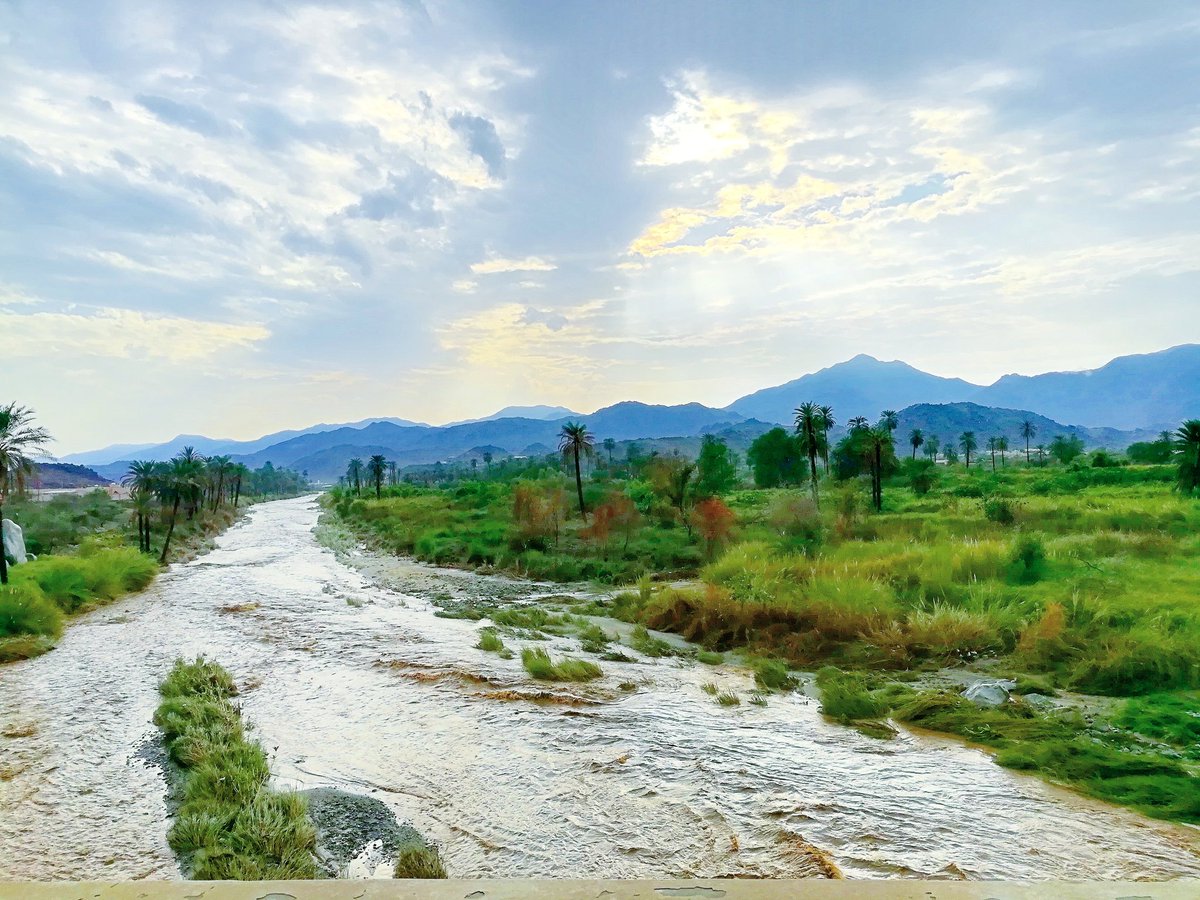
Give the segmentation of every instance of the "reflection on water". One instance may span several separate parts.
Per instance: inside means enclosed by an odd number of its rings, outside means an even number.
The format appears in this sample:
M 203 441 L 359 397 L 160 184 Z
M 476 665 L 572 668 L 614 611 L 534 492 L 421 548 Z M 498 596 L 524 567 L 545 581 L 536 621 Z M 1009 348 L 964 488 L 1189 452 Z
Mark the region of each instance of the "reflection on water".
M 317 507 L 310 498 L 259 505 L 205 557 L 167 572 L 149 591 L 76 621 L 54 653 L 0 669 L 0 731 L 19 736 L 0 737 L 0 878 L 101 879 L 179 876 L 165 839 L 164 785 L 152 759 L 157 684 L 178 655 L 206 654 L 224 664 L 245 687 L 244 707 L 285 786 L 334 786 L 376 796 L 439 844 L 454 876 L 622 877 L 821 874 L 821 850 L 848 875 L 995 878 L 1158 878 L 1200 875 L 1200 844 L 1194 831 L 1157 822 L 1086 800 L 995 766 L 984 753 L 947 740 L 907 734 L 885 743 L 823 721 L 814 703 L 798 695 L 772 697 L 767 706 L 720 707 L 701 688 L 708 680 L 744 695 L 753 684 L 745 671 L 666 660 L 603 664 L 606 677 L 588 686 L 550 687 L 529 681 L 518 662 L 475 650 L 477 623 L 437 618 L 428 600 L 374 586 L 314 542 Z M 574 640 L 555 639 L 551 650 L 577 650 Z M 430 574 L 460 589 L 465 576 Z M 475 578 L 475 589 L 487 592 L 500 581 Z

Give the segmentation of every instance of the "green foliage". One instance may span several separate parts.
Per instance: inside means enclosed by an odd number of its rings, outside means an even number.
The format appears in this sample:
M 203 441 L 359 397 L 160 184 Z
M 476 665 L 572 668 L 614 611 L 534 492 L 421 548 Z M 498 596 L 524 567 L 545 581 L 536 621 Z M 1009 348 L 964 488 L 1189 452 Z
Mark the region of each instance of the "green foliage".
M 555 663 L 546 651 L 540 648 L 524 648 L 522 652 L 522 663 L 527 672 L 533 677 L 538 680 L 580 682 L 589 681 L 601 677 L 602 673 L 600 667 L 588 661 L 567 657 Z
M 740 705 L 740 698 L 735 694 L 731 692 L 720 692 L 715 695 L 715 699 L 718 704 L 722 706 L 736 706 Z
M 804 478 L 805 457 L 801 450 L 798 438 L 779 426 L 758 437 L 752 444 L 746 455 L 757 487 L 768 488 L 800 483 Z
M 921 496 L 928 494 L 932 489 L 936 481 L 937 467 L 931 459 L 908 459 L 903 465 L 903 472 L 908 485 L 916 495 Z
M 671 645 L 661 639 L 653 637 L 643 625 L 637 625 L 630 636 L 630 646 L 641 654 L 651 657 L 658 658 L 674 655 L 675 652 Z
M 496 628 L 486 627 L 479 631 L 479 638 L 476 648 L 484 651 L 493 652 L 499 652 L 506 648 Z
M 1016 507 L 1010 500 L 1000 497 L 994 497 L 985 500 L 983 506 L 985 518 L 989 521 L 1001 525 L 1007 526 L 1015 524 L 1017 520 Z
M 1114 724 L 1150 738 L 1190 749 L 1194 757 L 1200 757 L 1200 694 L 1192 692 L 1181 694 L 1155 694 L 1127 701 L 1114 720 Z
M 270 773 L 265 753 L 257 743 L 247 740 L 239 713 L 231 701 L 237 689 L 228 672 L 200 657 L 191 663 L 178 659 L 159 689 L 164 699 L 153 717 L 165 736 L 169 756 L 184 770 L 180 803 L 167 840 L 196 880 L 250 880 L 311 879 L 319 876 L 315 859 L 316 831 L 307 815 L 306 803 L 298 795 L 273 791 L 267 785 Z
M 53 647 L 53 641 L 62 633 L 63 617 L 57 605 L 47 598 L 35 584 L 14 583 L 0 588 L 0 663 L 29 658 L 45 652 Z
M 703 438 L 697 462 L 696 484 L 694 490 L 695 496 L 699 498 L 725 495 L 737 485 L 737 456 L 728 447 L 724 441 L 714 435 L 706 434 Z
M 876 718 L 888 712 L 888 704 L 880 698 L 873 695 L 864 676 L 839 670 L 830 666 L 818 670 L 816 681 L 820 694 L 822 712 L 832 718 L 847 721 Z
M 433 847 L 424 846 L 422 847 L 408 847 L 401 850 L 396 860 L 393 876 L 398 879 L 444 879 L 448 877 L 444 864 L 437 849 Z
M 767 659 L 760 659 L 754 663 L 755 680 L 757 684 L 764 688 L 775 690 L 789 689 L 795 686 L 796 682 L 790 673 L 787 664 L 779 660 Z
M 725 659 L 724 654 L 712 651 L 702 650 L 697 653 L 696 657 L 698 662 L 708 665 L 719 665 L 724 663 Z
M 1069 464 L 1083 453 L 1084 443 L 1078 435 L 1065 436 L 1059 434 L 1053 438 L 1049 446 L 1049 453 L 1062 464 Z

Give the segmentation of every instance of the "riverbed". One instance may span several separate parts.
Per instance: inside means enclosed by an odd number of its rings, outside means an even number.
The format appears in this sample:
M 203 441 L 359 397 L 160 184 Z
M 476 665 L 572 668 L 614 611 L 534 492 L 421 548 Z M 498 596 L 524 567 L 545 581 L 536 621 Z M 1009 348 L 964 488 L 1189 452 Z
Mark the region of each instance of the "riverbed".
M 748 699 L 753 677 L 737 665 L 711 667 L 675 657 L 601 663 L 605 676 L 587 685 L 548 685 L 531 681 L 519 662 L 475 649 L 480 623 L 435 616 L 440 601 L 467 596 L 512 603 L 555 589 L 507 579 L 439 570 L 360 551 L 344 562 L 315 539 L 318 505 L 311 497 L 258 504 L 203 557 L 170 567 L 149 590 L 75 620 L 52 653 L 0 669 L 0 879 L 123 879 L 180 877 L 164 836 L 169 825 L 153 715 L 157 685 L 177 657 L 204 654 L 229 669 L 242 687 L 242 703 L 281 786 L 338 788 L 377 797 L 439 846 L 452 877 L 623 877 L 820 876 L 834 865 L 848 877 L 1159 879 L 1200 876 L 1200 832 L 1099 803 L 996 766 L 985 752 L 951 740 L 906 731 L 884 742 L 822 719 L 816 703 L 800 693 L 772 694 L 765 705 L 719 706 L 703 688 L 708 682 Z M 580 656 L 577 639 L 555 638 L 537 645 Z

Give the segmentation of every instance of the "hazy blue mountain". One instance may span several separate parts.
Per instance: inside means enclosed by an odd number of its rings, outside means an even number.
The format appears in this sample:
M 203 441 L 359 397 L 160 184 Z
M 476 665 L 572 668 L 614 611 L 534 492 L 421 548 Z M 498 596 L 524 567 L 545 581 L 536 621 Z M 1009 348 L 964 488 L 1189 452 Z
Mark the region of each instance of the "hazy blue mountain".
M 525 418 L 539 420 L 557 420 L 565 417 L 576 418 L 582 415 L 565 407 L 541 405 L 529 406 L 508 406 L 489 416 L 447 423 L 445 427 L 462 424 L 469 424 L 506 418 Z
M 1031 409 L 1054 419 L 1089 426 L 1102 426 L 1124 429 L 1177 427 L 1184 419 L 1200 417 L 1200 344 L 1185 344 L 1154 353 L 1118 357 L 1099 369 L 1075 372 L 1056 372 L 1033 376 L 1007 375 L 977 393 L 972 399 L 991 406 Z
M 52 489 L 103 486 L 109 483 L 110 479 L 104 477 L 88 467 L 73 464 L 40 462 L 37 466 L 32 485 L 35 489 Z
M 1124 431 L 1108 428 L 1091 428 L 1062 424 L 1045 416 L 1026 410 L 998 408 L 965 402 L 946 404 L 917 404 L 898 411 L 899 426 L 896 432 L 897 455 L 911 456 L 909 436 L 913 429 L 920 428 L 925 436 L 938 436 L 943 446 L 952 441 L 957 447 L 957 438 L 965 431 L 974 431 L 980 447 L 984 447 L 989 437 L 1007 437 L 1011 449 L 1024 451 L 1025 443 L 1020 435 L 1022 422 L 1030 421 L 1038 430 L 1030 445 L 1047 444 L 1056 436 L 1078 435 L 1089 448 L 1102 447 L 1119 451 L 1135 441 L 1153 439 L 1157 432 L 1141 431 Z
M 115 462 L 125 463 L 133 459 L 159 461 L 170 459 L 187 446 L 192 446 L 201 455 L 246 455 L 301 435 L 327 432 L 342 428 L 361 428 L 374 422 L 388 422 L 400 425 L 416 425 L 421 424 L 398 418 L 383 417 L 362 420 L 354 423 L 332 424 L 323 423 L 302 429 L 280 431 L 252 440 L 213 439 L 202 435 L 179 435 L 169 441 L 156 444 L 118 444 L 97 450 L 65 455 L 59 461 L 87 465 L 99 465 L 109 470 Z
M 725 408 L 745 417 L 790 425 L 794 420 L 794 408 L 807 401 L 832 406 L 840 423 L 861 414 L 874 422 L 884 409 L 898 410 L 915 403 L 945 403 L 971 399 L 981 387 L 957 378 L 946 378 L 926 373 L 900 361 L 881 361 L 870 356 L 861 354 L 849 360 L 801 377 L 782 385 L 761 390 L 738 399 Z

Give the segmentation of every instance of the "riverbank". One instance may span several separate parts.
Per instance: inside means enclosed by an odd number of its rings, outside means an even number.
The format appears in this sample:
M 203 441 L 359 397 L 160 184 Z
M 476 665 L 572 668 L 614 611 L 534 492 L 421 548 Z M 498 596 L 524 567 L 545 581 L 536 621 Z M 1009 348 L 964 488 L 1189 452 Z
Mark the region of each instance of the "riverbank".
M 543 632 L 544 640 L 504 637 L 513 659 L 477 648 L 485 622 L 438 616 L 441 592 L 520 606 L 542 591 L 485 577 L 468 587 L 457 570 L 418 595 L 382 587 L 316 544 L 312 531 L 320 511 L 308 500 L 260 504 L 207 555 L 165 571 L 147 591 L 79 618 L 55 653 L 0 669 L 0 880 L 179 878 L 160 768 L 148 761 L 148 748 L 162 746 L 151 718 L 160 701 L 156 688 L 180 656 L 218 659 L 236 679 L 242 715 L 269 758 L 273 787 L 280 790 L 330 788 L 373 798 L 439 847 L 451 878 L 810 878 L 822 875 L 822 857 L 852 879 L 909 878 L 1153 880 L 1200 877 L 1200 848 L 1196 832 L 1099 803 L 998 766 L 976 748 L 905 727 L 889 742 L 874 740 L 821 716 L 818 703 L 799 691 L 766 692 L 759 706 L 753 669 L 678 655 L 654 656 L 625 644 L 630 624 L 610 647 L 631 661 L 605 660 L 584 651 L 580 637 Z M 539 681 L 524 670 L 519 652 L 527 646 L 595 661 L 603 676 L 587 683 Z M 741 700 L 725 707 L 705 687 Z
M 32 658 L 54 649 L 63 631 L 76 617 L 147 588 L 162 569 L 153 554 L 142 553 L 127 545 L 131 536 L 118 524 L 126 511 L 123 505 L 109 501 L 117 510 L 92 508 L 76 525 L 74 533 L 58 530 L 53 537 L 61 551 L 10 568 L 10 585 L 0 588 L 0 664 Z M 250 503 L 235 509 L 201 510 L 191 519 L 182 518 L 175 528 L 168 554 L 168 565 L 188 562 L 213 549 L 218 536 L 245 516 Z

